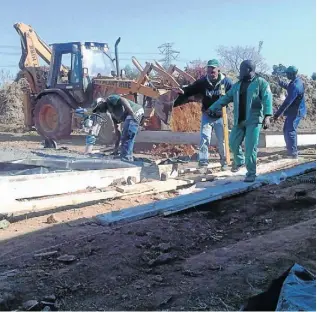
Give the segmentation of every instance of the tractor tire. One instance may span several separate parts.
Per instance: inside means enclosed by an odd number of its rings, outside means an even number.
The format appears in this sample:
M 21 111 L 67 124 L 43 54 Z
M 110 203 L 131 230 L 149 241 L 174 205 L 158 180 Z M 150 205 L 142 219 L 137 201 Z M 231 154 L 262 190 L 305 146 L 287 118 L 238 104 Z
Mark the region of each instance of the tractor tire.
M 58 140 L 69 137 L 71 133 L 72 129 L 72 116 L 71 109 L 68 105 L 62 98 L 55 94 L 49 94 L 44 96 L 39 99 L 35 106 L 34 113 L 34 119 L 35 127 L 38 133 L 44 137 L 48 139 Z
M 97 144 L 104 145 L 107 147 L 109 147 L 115 144 L 116 138 L 115 129 L 113 121 L 109 113 L 101 113 L 103 114 L 99 114 L 107 120 L 101 124 L 101 127 L 99 133 L 97 137 Z

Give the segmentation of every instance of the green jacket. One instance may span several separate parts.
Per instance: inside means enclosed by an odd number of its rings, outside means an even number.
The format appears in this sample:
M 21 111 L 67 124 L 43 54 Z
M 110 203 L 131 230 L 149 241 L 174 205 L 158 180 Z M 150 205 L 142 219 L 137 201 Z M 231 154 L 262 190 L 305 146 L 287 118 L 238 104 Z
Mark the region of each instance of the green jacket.
M 272 105 L 273 99 L 272 93 L 270 89 L 269 83 L 262 77 L 256 76 L 252 81 L 249 86 L 247 92 L 246 117 L 246 124 L 261 124 L 265 116 L 271 116 L 273 113 L 273 109 Z M 230 102 L 234 102 L 234 126 L 238 125 L 239 115 L 239 93 L 240 89 L 241 81 L 237 81 L 227 93 L 210 106 L 209 110 L 212 112 L 215 112 L 224 106 L 228 105 Z

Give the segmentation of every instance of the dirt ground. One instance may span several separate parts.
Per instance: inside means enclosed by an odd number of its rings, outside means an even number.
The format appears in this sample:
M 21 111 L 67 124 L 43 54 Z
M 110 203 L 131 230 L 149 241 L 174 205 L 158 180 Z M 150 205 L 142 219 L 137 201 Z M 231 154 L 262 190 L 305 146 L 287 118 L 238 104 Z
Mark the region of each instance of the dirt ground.
M 276 186 L 267 186 L 247 194 L 197 207 L 184 213 L 165 217 L 156 217 L 120 226 L 100 226 L 95 219 L 96 215 L 111 211 L 174 197 L 178 194 L 173 192 L 101 202 L 97 205 L 72 207 L 48 212 L 19 215 L 10 219 L 11 224 L 6 229 L 0 229 L 0 310 L 41 310 L 48 307 L 52 310 L 238 310 L 247 298 L 266 290 L 271 281 L 296 262 L 315 272 L 315 233 L 316 185 L 308 180 L 316 173 L 309 173 L 298 180 L 288 181 Z M 17 159 L 34 155 L 39 151 L 82 158 L 83 144 L 82 137 L 76 137 L 70 142 L 66 140 L 59 145 L 67 149 L 52 151 L 41 149 L 38 135 L 0 134 L 0 158 Z M 284 154 L 283 149 L 260 150 L 260 158 Z M 300 155 L 312 158 L 315 154 L 315 148 L 301 148 Z M 58 258 L 67 255 L 68 259 Z
M 197 207 L 184 213 L 165 217 L 156 217 L 120 226 L 100 226 L 94 219 L 95 215 L 116 209 L 173 197 L 175 193 L 169 193 L 105 202 L 97 205 L 67 210 L 54 213 L 55 224 L 47 221 L 50 215 L 30 216 L 13 220 L 9 227 L 0 231 L 0 310 L 24 309 L 34 304 L 33 310 L 40 310 L 47 306 L 54 310 L 238 310 L 247 298 L 266 290 L 270 282 L 296 262 L 315 273 L 315 245 L 316 185 L 308 179 L 316 174 L 309 173 L 296 180 L 284 182 L 277 186 L 267 186 L 247 194 Z M 59 257 L 64 255 L 70 256 L 65 261 Z

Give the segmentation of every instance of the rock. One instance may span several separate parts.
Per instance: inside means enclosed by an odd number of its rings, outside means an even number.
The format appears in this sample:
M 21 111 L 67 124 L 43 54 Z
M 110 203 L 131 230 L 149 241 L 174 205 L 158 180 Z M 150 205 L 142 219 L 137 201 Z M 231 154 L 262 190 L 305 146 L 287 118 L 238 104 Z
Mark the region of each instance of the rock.
M 56 300 L 56 296 L 53 294 L 51 295 L 49 295 L 44 297 L 44 301 L 53 302 L 57 301 Z
M 55 219 L 54 215 L 50 215 L 47 219 L 46 223 L 48 224 L 52 224 L 57 223 L 59 222 Z
M 63 255 L 57 258 L 58 261 L 65 263 L 71 263 L 75 261 L 76 260 L 76 256 L 72 255 L 68 255 L 66 254 L 64 255 Z
M 50 308 L 54 308 L 55 306 L 55 302 L 43 301 L 41 301 L 41 305 L 44 306 L 49 306 Z
M 177 256 L 170 253 L 162 253 L 164 254 L 160 254 L 156 259 L 152 260 L 151 259 L 148 263 L 149 266 L 155 266 L 169 263 L 177 259 Z
M 0 221 L 0 229 L 5 229 L 9 227 L 10 223 L 8 220 L 4 219 Z
M 38 309 L 39 305 L 39 302 L 36 300 L 29 300 L 25 302 L 22 305 L 24 310 L 29 311 L 33 311 L 37 309 Z
M 126 294 L 124 294 L 120 297 L 122 297 L 122 299 L 124 299 L 128 298 L 128 295 Z
M 52 256 L 57 254 L 59 252 L 55 250 L 56 251 L 52 251 L 43 253 L 36 254 L 32 256 L 35 258 L 48 258 Z
M 50 306 L 46 306 L 41 310 L 44 311 L 51 311 L 51 310 Z
M 6 311 L 10 310 L 10 306 L 15 300 L 16 299 L 14 294 L 7 292 L 2 292 L 4 293 L 0 293 L 0 311 Z
M 167 198 L 162 194 L 159 194 L 155 196 L 154 195 L 153 200 L 163 200 Z
M 162 282 L 163 281 L 163 277 L 160 275 L 158 275 L 154 277 L 154 280 L 158 282 Z
M 165 253 L 171 250 L 172 248 L 171 243 L 161 243 L 158 245 L 158 249 Z
M 168 174 L 163 172 L 161 175 L 161 181 L 167 181 L 169 177 L 169 175 Z
M 136 182 L 136 177 L 132 176 L 129 176 L 127 179 L 127 184 L 130 185 L 134 185 Z

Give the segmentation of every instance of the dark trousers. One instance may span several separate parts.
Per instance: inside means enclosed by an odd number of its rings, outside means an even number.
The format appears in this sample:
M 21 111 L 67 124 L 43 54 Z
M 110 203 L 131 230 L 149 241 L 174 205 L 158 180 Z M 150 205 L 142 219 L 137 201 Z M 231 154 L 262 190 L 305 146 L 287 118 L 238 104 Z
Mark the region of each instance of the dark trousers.
M 129 161 L 133 161 L 133 151 L 135 140 L 137 134 L 139 129 L 139 125 L 135 120 L 131 119 L 126 119 L 124 122 L 122 131 L 121 140 L 121 159 L 124 160 Z
M 284 138 L 286 145 L 287 151 L 289 156 L 293 156 L 296 157 L 298 156 L 297 139 L 297 130 L 300 120 L 301 122 L 302 117 L 300 116 L 287 116 L 285 120 L 284 126 L 283 128 Z

